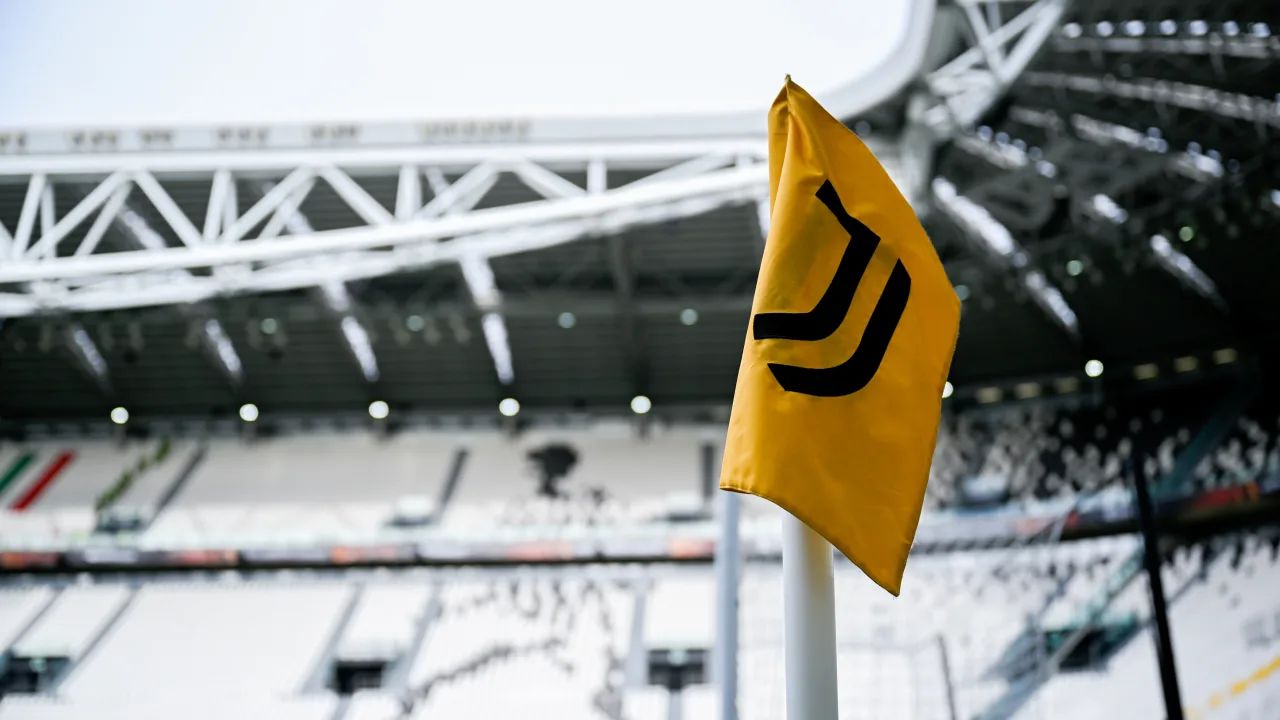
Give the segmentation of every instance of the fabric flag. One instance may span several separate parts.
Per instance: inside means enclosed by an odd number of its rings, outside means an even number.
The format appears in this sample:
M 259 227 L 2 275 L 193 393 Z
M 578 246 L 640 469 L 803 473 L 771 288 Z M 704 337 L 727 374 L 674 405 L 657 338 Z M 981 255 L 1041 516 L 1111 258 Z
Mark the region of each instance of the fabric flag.
M 736 386 L 721 475 L 721 489 L 754 494 L 774 502 L 822 535 L 879 585 L 897 596 L 919 519 L 940 417 L 942 394 L 956 342 L 960 303 L 932 245 L 909 205 L 866 145 L 788 78 L 769 115 L 770 224 Z

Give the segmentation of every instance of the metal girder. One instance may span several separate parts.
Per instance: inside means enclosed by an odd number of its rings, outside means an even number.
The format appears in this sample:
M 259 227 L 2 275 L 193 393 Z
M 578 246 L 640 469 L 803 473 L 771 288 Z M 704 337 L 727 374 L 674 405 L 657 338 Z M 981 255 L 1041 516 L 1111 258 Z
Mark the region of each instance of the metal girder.
M 111 395 L 113 391 L 109 368 L 97 346 L 89 334 L 80 323 L 72 323 L 66 328 L 65 335 L 66 344 L 81 371 L 95 383 L 104 395 Z
M 93 252 L 101 232 L 94 232 L 92 250 L 54 256 L 49 245 L 26 247 L 38 209 L 25 213 L 13 251 L 22 250 L 21 258 L 0 265 L 0 284 L 37 282 L 58 286 L 60 292 L 39 296 L 27 294 L 25 304 L 12 297 L 0 309 L 6 316 L 61 310 L 83 311 L 196 301 L 214 296 L 316 286 L 329 282 L 365 278 L 472 257 L 487 258 L 561 244 L 592 235 L 613 233 L 638 224 L 654 223 L 701 213 L 726 204 L 754 200 L 767 190 L 766 172 L 760 157 L 745 166 L 632 187 L 625 186 L 595 195 L 563 197 L 564 187 L 555 188 L 557 197 L 540 202 L 480 210 L 470 209 L 484 194 L 464 189 L 438 217 L 397 221 L 388 210 L 376 225 L 273 236 L 287 229 L 284 218 L 295 217 L 299 194 L 317 174 L 309 168 L 294 169 L 239 218 L 208 239 L 187 219 L 175 220 L 176 205 L 161 213 L 161 217 L 185 243 L 181 246 L 147 245 L 141 250 L 105 253 Z M 111 202 L 125 182 L 115 173 L 101 180 L 85 200 L 93 200 L 77 216 L 83 220 L 98 203 L 118 211 L 121 204 Z M 29 178 L 30 208 L 37 208 L 47 175 Z M 244 266 L 244 274 L 193 275 L 176 271 Z M 267 230 L 252 238 L 242 237 L 265 220 Z M 146 196 L 153 201 L 169 196 L 155 186 Z M 225 194 L 224 185 L 214 181 L 211 193 Z M 468 175 L 448 187 L 457 189 Z
M 324 286 L 447 263 L 482 261 L 707 212 L 723 205 L 762 201 L 767 195 L 765 112 L 756 111 L 691 117 L 444 121 L 319 125 L 20 131 L 0 144 L 0 183 L 24 183 L 28 190 L 13 233 L 0 229 L 0 248 L 10 260 L 0 264 L 0 285 L 18 288 L 0 295 L 0 316 L 89 311 L 195 302 L 219 296 Z M 987 110 L 1025 66 L 1062 13 L 1065 0 L 1022 2 L 960 2 L 936 12 L 934 0 L 912 0 L 910 25 L 897 52 L 857 80 L 821 94 L 827 107 L 840 117 L 851 118 L 908 93 L 907 128 L 864 138 L 912 201 L 927 199 L 933 147 Z M 126 198 L 135 186 L 178 242 L 172 245 L 154 232 L 140 250 L 105 252 L 101 240 L 112 220 L 132 221 Z M 299 209 L 317 181 L 329 185 L 359 224 L 318 231 L 298 225 Z M 515 178 L 544 199 L 518 205 L 475 209 L 488 191 L 503 177 Z M 53 215 L 53 189 L 74 184 L 90 191 L 61 218 Z M 246 181 L 273 184 L 262 197 L 242 211 L 236 183 Z M 208 182 L 207 203 L 172 195 L 175 182 Z M 641 179 L 604 189 L 591 179 L 616 171 L 647 173 Z M 86 222 L 93 224 L 75 249 L 63 247 L 65 239 Z M 954 56 L 931 56 L 941 34 Z M 393 183 L 397 191 L 389 199 L 372 190 Z M 500 336 L 501 316 L 486 323 Z M 588 188 L 573 181 L 585 173 Z M 424 199 L 423 178 L 432 197 Z
M 983 207 L 958 193 L 954 185 L 945 178 L 934 178 L 932 189 L 937 206 L 980 245 L 981 249 L 1015 274 L 1036 304 L 1059 326 L 1075 339 L 1079 339 L 1080 331 L 1077 316 L 1060 291 L 1051 284 L 1043 272 L 1031 266 L 1027 253 L 1017 242 L 1007 228 L 999 222 Z
M 1047 71 L 1027 72 L 1023 80 L 1031 86 L 1059 88 L 1081 93 L 1137 100 L 1213 114 L 1225 118 L 1255 123 L 1260 127 L 1280 128 L 1280 104 L 1274 100 L 1195 84 L 1150 78 L 1119 79 L 1113 76 L 1100 76 Z
M 344 283 L 340 281 L 330 281 L 319 285 L 319 293 L 326 307 L 336 320 L 346 348 L 358 367 L 366 383 L 375 383 L 381 378 L 381 374 L 368 332 L 355 313 L 354 304 Z M 315 182 L 313 177 L 308 176 L 299 184 L 291 187 L 287 196 L 281 199 L 261 235 L 273 237 L 286 227 L 293 235 L 306 236 L 313 232 L 311 223 L 298 207 Z M 278 188 L 267 185 L 262 188 L 264 198 L 275 193 Z M 337 183 L 342 184 L 344 180 L 338 178 Z M 335 179 L 328 179 L 331 184 L 335 183 Z
M 198 341 L 211 362 L 215 365 L 232 388 L 240 388 L 244 380 L 244 366 L 235 347 L 218 318 L 208 317 L 196 310 L 188 310 L 199 326 Z M 164 240 L 150 225 L 146 220 L 125 202 L 129 189 L 127 185 L 117 188 L 97 219 L 105 224 L 98 237 L 105 231 L 105 226 L 113 221 L 121 226 L 124 233 L 134 244 L 145 249 L 161 248 L 165 246 Z M 176 279 L 193 277 L 186 271 L 175 271 Z M 113 209 L 109 204 L 117 197 L 121 198 L 119 204 Z M 81 247 L 90 242 L 87 236 Z M 224 195 L 223 201 L 230 199 Z
M 958 4 L 964 15 L 973 45 L 925 76 L 925 84 L 936 99 L 908 108 L 914 121 L 928 128 L 937 136 L 944 137 L 975 124 L 1023 72 L 1060 20 L 1066 7 L 1066 0 L 1040 0 L 1015 10 L 1016 14 L 997 26 L 993 23 L 1011 10 L 1017 3 L 985 2 L 962 0 Z M 981 12 L 984 7 L 991 12 Z
M 344 283 L 334 282 L 320 285 L 320 294 L 326 306 L 336 319 L 345 345 L 359 369 L 366 383 L 375 383 L 380 379 L 381 374 L 368 332 L 364 325 L 355 315 L 354 305 Z
M 1176 279 L 1185 287 L 1205 298 L 1221 311 L 1227 311 L 1227 305 L 1213 280 L 1185 254 L 1176 250 L 1165 236 L 1156 233 L 1149 240 L 1149 247 L 1158 265 Z
M 1156 127 L 1145 131 L 1075 113 L 1065 120 L 1055 112 L 1023 109 L 1021 120 L 1033 120 L 1034 124 L 1052 128 L 1055 132 L 1103 148 L 1117 147 L 1157 159 L 1158 166 L 1207 187 L 1224 176 L 1224 166 L 1220 155 L 1212 151 L 1206 153 L 1194 142 L 1181 151 L 1174 150 Z M 1082 196 L 1076 203 L 1087 216 L 1118 227 L 1126 225 L 1137 211 L 1122 206 L 1109 192 L 1128 192 L 1149 181 L 1149 174 L 1141 172 L 1137 163 L 1123 163 L 1123 170 L 1108 162 L 1102 168 L 1109 191 L 1095 186 L 1073 186 L 1073 191 Z M 1227 311 L 1227 304 L 1212 279 L 1188 256 L 1175 249 L 1166 237 L 1156 233 L 1150 237 L 1147 247 L 1156 265 L 1168 273 L 1183 286 L 1207 300 L 1221 311 Z M 992 137 L 989 128 L 985 138 L 978 135 L 956 145 L 1002 167 L 1024 167 L 1028 164 L 1026 144 L 1007 137 L 1002 140 Z M 1057 175 L 1055 167 L 1037 168 L 1049 178 Z M 1082 153 L 1080 148 L 1072 148 L 1071 155 L 1079 159 Z M 1065 182 L 1073 184 L 1069 172 Z
M 214 318 L 206 318 L 199 322 L 199 330 L 198 334 L 199 342 L 233 388 L 238 388 L 243 384 L 244 374 L 243 365 L 233 343 L 218 319 Z

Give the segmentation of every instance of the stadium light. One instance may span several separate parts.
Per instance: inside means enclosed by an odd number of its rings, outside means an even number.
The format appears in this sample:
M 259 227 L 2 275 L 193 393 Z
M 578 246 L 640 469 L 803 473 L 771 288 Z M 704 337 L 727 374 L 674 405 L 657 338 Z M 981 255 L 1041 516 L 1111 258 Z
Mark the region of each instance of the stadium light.
M 1159 367 L 1154 363 L 1145 363 L 1136 366 L 1133 371 L 1135 378 L 1139 380 L 1149 380 L 1158 377 L 1159 373 Z
M 369 404 L 368 411 L 370 417 L 376 420 L 382 420 L 387 418 L 389 414 L 389 406 L 387 402 L 380 400 L 375 400 Z
M 630 409 L 636 414 L 642 415 L 648 413 L 652 407 L 652 402 L 646 395 L 637 395 L 630 400 Z
M 1085 373 L 1088 377 L 1093 378 L 1099 377 L 1103 374 L 1104 366 L 1100 360 L 1092 359 L 1085 363 Z
M 128 410 L 122 406 L 117 406 L 110 411 L 110 418 L 113 423 L 117 425 L 123 425 L 127 423 L 130 417 Z
M 975 395 L 978 402 L 982 404 L 992 404 L 1000 401 L 1003 397 L 1003 392 L 1001 388 L 992 386 L 978 389 Z
M 949 398 L 953 395 L 954 391 L 954 386 L 950 381 L 946 381 L 943 388 L 942 395 L 943 399 Z
M 1212 358 L 1215 364 L 1220 365 L 1230 364 L 1236 361 L 1238 357 L 1237 351 L 1232 348 L 1228 347 L 1218 349 L 1213 352 Z
M 1032 399 L 1041 395 L 1041 387 L 1039 383 L 1035 382 L 1023 382 L 1015 385 L 1014 390 L 1015 395 L 1020 399 Z
M 501 400 L 498 405 L 499 413 L 506 417 L 514 417 L 520 412 L 520 405 L 519 401 L 512 397 L 508 397 Z
M 254 423 L 259 417 L 259 409 L 254 403 L 244 403 L 239 409 L 239 416 L 241 420 L 247 423 Z

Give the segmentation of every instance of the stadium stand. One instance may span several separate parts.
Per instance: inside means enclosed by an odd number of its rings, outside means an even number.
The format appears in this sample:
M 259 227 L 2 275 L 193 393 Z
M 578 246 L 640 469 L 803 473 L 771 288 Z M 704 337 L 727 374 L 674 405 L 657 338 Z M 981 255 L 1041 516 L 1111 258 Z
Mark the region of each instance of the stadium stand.
M 14 643 L 49 604 L 54 596 L 53 588 L 37 586 L 29 588 L 7 588 L 1 591 L 0 612 L 0 647 L 9 649 Z
M 357 668 L 364 666 L 376 668 L 379 682 L 387 673 L 388 667 L 396 664 L 407 665 L 405 655 L 411 648 L 418 627 L 430 620 L 429 601 L 432 597 L 427 586 L 402 582 L 381 581 L 363 586 L 353 615 L 343 631 L 333 652 L 335 671 L 332 684 L 339 685 L 338 666 Z M 355 685 L 347 689 L 348 694 L 359 687 Z
M 98 440 L 5 444 L 0 462 L 17 469 L 9 497 L 38 482 L 44 466 L 66 452 L 72 459 L 28 508 L 0 511 L 0 550 L 74 549 L 124 545 L 144 550 L 229 548 L 268 549 L 416 541 L 428 536 L 440 541 L 533 540 L 572 542 L 585 535 L 606 538 L 605 530 L 666 533 L 709 521 L 709 495 L 722 429 L 713 425 L 657 427 L 640 436 L 630 424 L 600 424 L 591 428 L 538 427 L 514 437 L 494 430 L 406 430 L 387 437 L 350 433 L 283 435 L 253 439 L 167 439 L 118 445 Z M 1061 517 L 1077 509 L 1118 516 L 1131 512 L 1130 464 L 1140 457 L 1159 500 L 1167 502 L 1274 478 L 1280 470 L 1277 416 L 1269 398 L 1256 398 L 1238 412 L 1235 394 L 1207 384 L 1146 394 L 1119 409 L 1087 397 L 958 407 L 944 415 L 926 500 L 925 539 L 948 535 L 951 522 L 977 527 L 985 517 Z M 767 537 L 776 532 L 776 515 L 768 504 L 747 499 L 743 507 L 749 536 Z
M 320 537 L 367 538 L 392 519 L 396 506 L 412 500 L 430 513 L 447 478 L 455 450 L 451 440 L 428 433 L 412 433 L 381 440 L 364 435 L 352 438 L 321 435 L 275 438 L 246 444 L 236 440 L 212 440 L 166 511 L 148 528 L 148 537 L 157 543 L 178 548 L 197 544 L 210 533 L 239 533 L 254 545 L 298 545 L 317 542 Z
M 1256 408 L 1239 418 L 1226 438 L 1209 457 L 1204 458 L 1196 467 L 1192 481 L 1192 489 L 1202 491 L 1234 486 L 1247 482 L 1280 475 L 1280 414 L 1273 409 Z
M 990 409 L 979 407 L 946 416 L 939 438 L 928 493 L 930 506 L 940 508 L 968 505 L 1031 504 L 1056 500 L 1073 500 L 1100 493 L 1104 503 L 1128 503 L 1128 493 L 1123 488 L 1127 463 L 1142 457 L 1149 478 L 1162 478 L 1173 471 L 1176 458 L 1186 449 L 1220 400 L 1216 386 L 1210 385 L 1146 398 L 1125 410 L 1088 401 L 1054 405 L 1046 403 L 1016 404 Z M 1186 486 L 1172 489 L 1172 494 L 1186 494 L 1194 488 Z
M 1166 564 L 1164 574 L 1173 598 L 1170 617 L 1184 700 L 1188 709 L 1227 703 L 1226 694 L 1214 704 L 1215 695 L 1245 679 L 1280 655 L 1280 635 L 1275 630 L 1276 597 L 1274 591 L 1280 569 L 1276 555 L 1274 534 L 1268 540 L 1250 535 L 1218 538 L 1205 545 L 1180 550 L 1171 566 Z M 1136 716 L 1151 716 L 1159 712 L 1154 653 L 1148 625 L 1149 608 L 1142 583 L 1134 583 L 1118 603 L 1137 621 L 1138 632 L 1105 662 L 1106 672 L 1077 672 L 1058 674 L 1047 684 L 1041 702 L 1055 714 L 1086 716 L 1108 713 Z M 1266 689 L 1231 699 L 1232 706 L 1222 708 L 1233 717 L 1266 717 L 1258 714 L 1274 696 L 1274 683 L 1269 694 Z
M 298 577 L 293 571 L 251 579 L 156 580 L 136 590 L 121 582 L 7 589 L 0 619 L 14 661 L 64 659 L 57 672 L 42 677 L 57 691 L 32 694 L 10 686 L 0 707 L 0 718 L 124 717 L 132 677 L 147 677 L 163 687 L 143 704 L 127 704 L 134 717 L 160 718 L 189 706 L 199 718 L 201 698 L 235 696 L 234 706 L 248 713 L 312 719 L 339 712 L 356 719 L 505 716 L 535 705 L 569 718 L 662 718 L 673 700 L 690 713 L 714 710 L 716 700 L 696 657 L 709 647 L 714 585 L 699 570 L 656 565 L 596 573 L 590 567 L 378 572 L 360 577 Z M 852 568 L 836 567 L 842 717 L 935 716 L 953 701 L 961 717 L 980 717 L 1017 690 L 1016 718 L 1049 711 L 1094 716 L 1121 707 L 1141 717 L 1157 703 L 1145 587 L 1132 564 L 1137 538 L 1125 536 L 917 556 L 910 563 L 903 597 L 890 599 Z M 1275 532 L 1223 536 L 1168 551 L 1164 570 L 1188 705 L 1206 702 L 1280 653 L 1273 588 L 1280 578 Z M 743 718 L 773 717 L 781 708 L 781 594 L 777 564 L 752 562 L 743 580 L 741 672 Z M 1090 629 L 1044 678 L 1040 693 L 1026 693 L 1026 679 L 1036 675 L 1074 628 Z M 248 664 L 253 673 L 225 672 Z M 1231 697 L 1243 707 L 1251 696 Z
M 582 119 L 412 119 L 408 121 L 99 128 L 91 117 L 70 127 L 0 128 L 0 312 L 0 720 L 159 720 L 239 717 L 290 720 L 382 720 L 533 717 L 605 720 L 718 717 L 714 560 L 721 520 L 715 474 L 768 226 L 763 95 L 751 121 L 726 129 L 709 117 Z M 840 557 L 835 566 L 840 719 L 975 720 L 1163 717 L 1151 594 L 1132 490 L 1146 477 L 1160 525 L 1159 556 L 1183 704 L 1189 720 L 1273 720 L 1280 715 L 1280 337 L 1275 320 L 1280 217 L 1280 16 L 1273 1 L 1139 3 L 1132 0 L 917 0 L 892 6 L 928 20 L 903 30 L 925 60 L 875 102 L 840 117 L 882 160 L 918 212 L 963 306 L 922 520 L 900 598 L 890 598 Z M 742 497 L 741 542 L 737 708 L 742 720 L 785 718 L 780 511 L 765 500 Z M 15 94 L 74 52 L 58 35 L 33 40 L 40 66 L 13 72 Z M 420 229 L 456 223 L 489 229 L 477 236 L 408 242 Z M 341 251 L 249 261 L 242 257 L 331 243 Z M 364 36 L 363 13 L 343 10 L 342 36 Z M 893 61 L 848 87 L 872 86 L 903 68 Z M 286 83 L 303 83 L 307 63 L 293 64 Z M 556 219 L 547 227 L 519 224 L 519 215 Z M 90 8 L 45 23 L 58 31 Z M 145 71 L 119 75 L 144 90 Z M 307 37 L 325 11 L 309 7 Z
M 712 442 L 686 432 L 660 432 L 638 440 L 631 425 L 602 425 L 591 430 L 530 432 L 513 441 L 495 437 L 478 436 L 470 443 L 467 463 L 451 515 L 456 523 L 468 525 L 481 519 L 514 525 L 616 522 L 638 522 L 702 508 L 705 483 L 702 472 L 702 448 Z M 568 451 L 561 468 L 553 467 L 550 460 L 537 457 L 550 451 Z M 540 486 L 548 481 L 552 486 L 545 493 Z M 704 434 L 715 437 L 714 428 Z
M 85 539 L 96 527 L 98 502 L 115 485 L 121 485 L 119 492 L 135 509 L 133 513 L 145 512 L 157 493 L 175 476 L 187 444 L 175 450 L 164 441 L 118 443 L 104 440 L 78 440 L 71 442 L 45 442 L 16 444 L 0 454 L 0 465 L 7 465 L 0 490 L 0 542 L 6 547 L 38 547 Z M 159 458 L 161 446 L 165 448 L 163 458 Z M 129 476 L 127 483 L 120 484 L 125 475 Z

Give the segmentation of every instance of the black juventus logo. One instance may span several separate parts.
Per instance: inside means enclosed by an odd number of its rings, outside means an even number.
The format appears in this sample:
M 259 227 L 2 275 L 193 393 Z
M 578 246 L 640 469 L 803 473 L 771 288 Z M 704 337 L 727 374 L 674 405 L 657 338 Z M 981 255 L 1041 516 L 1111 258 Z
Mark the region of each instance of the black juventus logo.
M 838 329 L 847 314 L 857 288 L 880 241 L 880 237 L 857 219 L 848 214 L 830 181 L 825 181 L 815 194 L 849 234 L 850 239 L 829 286 L 811 311 L 800 313 L 759 313 L 754 316 L 753 333 L 755 340 L 776 339 L 815 341 L 827 338 Z M 899 259 L 892 270 L 882 296 L 873 310 L 862 339 L 850 357 L 841 364 L 827 368 L 809 368 L 770 362 L 769 369 L 783 390 L 821 397 L 849 396 L 865 387 L 875 375 L 903 313 L 910 293 L 911 278 L 903 264 Z

